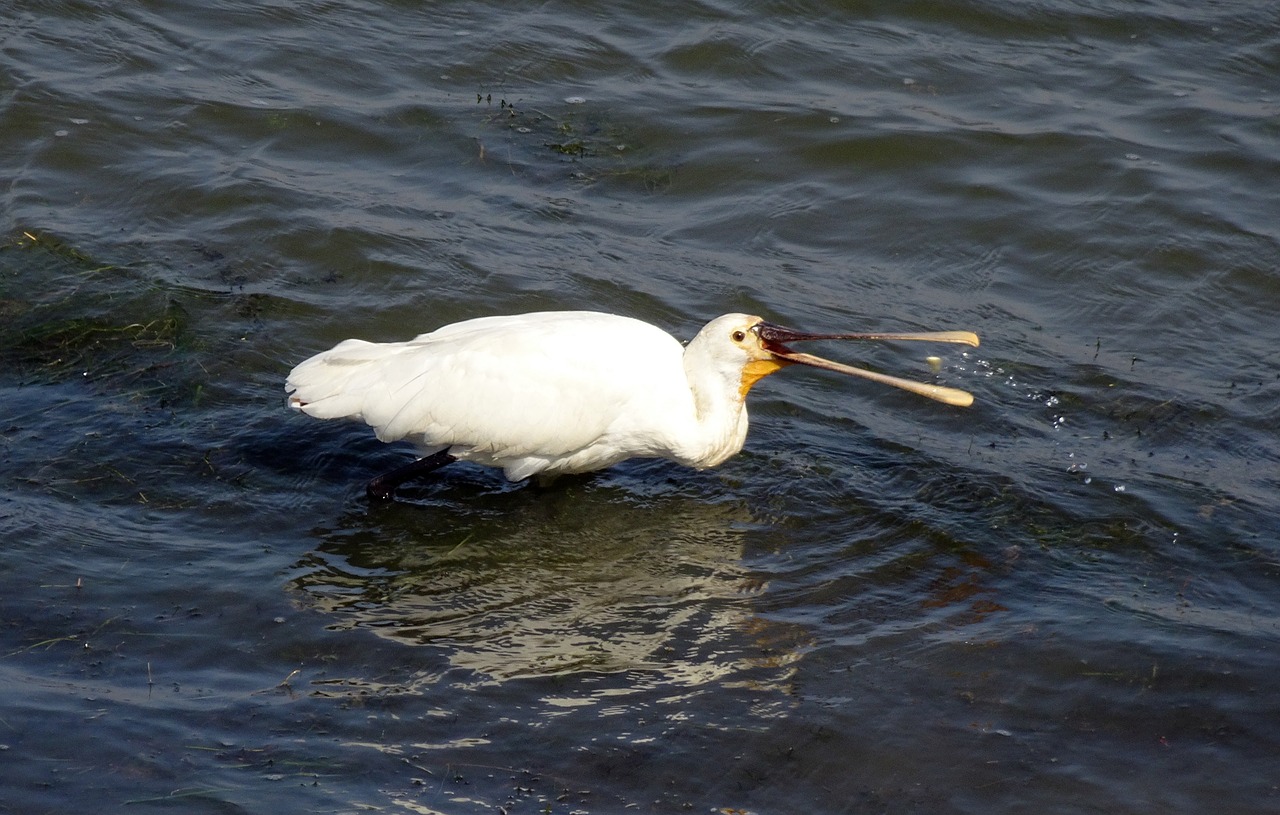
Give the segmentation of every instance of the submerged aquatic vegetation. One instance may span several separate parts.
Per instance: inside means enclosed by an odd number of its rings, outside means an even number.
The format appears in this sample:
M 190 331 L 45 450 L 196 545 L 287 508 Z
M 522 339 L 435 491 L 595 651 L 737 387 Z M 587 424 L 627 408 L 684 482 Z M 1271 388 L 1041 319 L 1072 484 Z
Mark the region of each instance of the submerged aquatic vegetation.
M 166 283 L 167 269 L 142 262 L 131 264 L 103 263 L 86 250 L 43 232 L 27 229 L 0 245 L 0 383 L 13 408 L 5 430 L 7 463 L 18 481 L 40 489 L 101 499 L 171 504 L 195 500 L 191 486 L 218 480 L 237 488 L 249 468 L 243 461 L 248 453 L 228 442 L 230 426 L 244 433 L 246 397 L 259 391 L 253 377 L 270 378 L 271 359 L 252 349 L 245 323 L 261 324 L 275 308 L 273 298 L 238 291 L 214 292 Z
M 493 110 L 494 96 L 490 94 L 477 94 L 477 103 L 488 107 L 483 123 L 490 128 L 502 128 L 509 140 L 504 158 L 516 170 L 514 149 L 520 151 L 530 168 L 536 167 L 542 157 L 553 156 L 557 166 L 566 161 L 575 165 L 570 177 L 575 181 L 590 183 L 606 181 L 639 186 L 651 193 L 670 187 L 676 168 L 671 162 L 652 160 L 645 138 L 639 129 L 577 100 L 569 104 L 569 109 L 557 115 L 535 108 L 519 106 L 502 98 L 497 99 L 498 107 Z M 481 141 L 480 156 L 486 160 L 493 157 Z
M 159 362 L 178 347 L 184 336 L 185 315 L 181 307 L 162 290 L 123 266 L 101 263 L 86 253 L 53 236 L 27 230 L 4 246 L 0 259 L 0 301 L 8 318 L 0 329 L 0 363 L 6 372 L 50 382 L 74 375 L 95 379 L 135 371 Z
M 166 314 L 144 322 L 132 322 L 122 325 L 91 317 L 66 319 L 41 323 L 22 333 L 11 349 L 20 353 L 19 361 L 45 368 L 82 369 L 85 376 L 100 376 L 121 371 L 135 361 L 133 351 L 165 352 L 174 350 L 180 334 L 181 321 L 176 308 L 170 308 Z

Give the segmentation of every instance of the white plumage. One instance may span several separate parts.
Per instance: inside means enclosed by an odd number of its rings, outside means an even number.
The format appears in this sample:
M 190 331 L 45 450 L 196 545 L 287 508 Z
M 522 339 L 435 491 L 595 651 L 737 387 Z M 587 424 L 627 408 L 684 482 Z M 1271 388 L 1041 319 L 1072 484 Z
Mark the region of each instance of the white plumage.
M 888 335 L 817 335 L 791 331 L 745 314 L 727 314 L 708 323 L 686 347 L 663 330 L 636 319 L 603 313 L 568 311 L 479 318 L 449 325 L 405 342 L 375 343 L 350 339 L 297 365 L 287 378 L 288 405 L 314 417 L 355 419 L 366 422 L 383 442 L 406 440 L 417 446 L 426 458 L 370 484 L 371 497 L 388 498 L 400 482 L 456 459 L 502 468 L 511 481 L 536 475 L 592 471 L 631 457 L 664 457 L 698 469 L 715 466 L 742 449 L 747 430 L 746 393 L 756 380 L 794 361 L 866 376 L 956 403 L 968 403 L 953 390 L 899 380 L 790 351 L 783 342 L 827 338 L 929 339 L 977 344 L 977 337 L 967 333 Z

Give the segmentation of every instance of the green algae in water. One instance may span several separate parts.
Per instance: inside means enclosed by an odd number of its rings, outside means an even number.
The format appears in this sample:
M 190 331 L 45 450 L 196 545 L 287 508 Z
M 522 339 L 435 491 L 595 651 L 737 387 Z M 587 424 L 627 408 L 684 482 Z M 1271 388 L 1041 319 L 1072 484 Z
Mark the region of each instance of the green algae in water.
M 145 503 L 155 507 L 206 505 L 220 497 L 231 502 L 243 494 L 245 477 L 259 469 L 252 443 L 239 441 L 248 432 L 244 418 L 226 418 L 262 390 L 255 377 L 276 389 L 274 361 L 251 342 L 249 328 L 270 319 L 280 302 L 266 295 L 198 290 L 164 282 L 166 268 L 144 261 L 128 265 L 104 263 L 69 242 L 29 229 L 0 244 L 0 307 L 8 318 L 0 322 L 0 388 L 7 390 L 13 409 L 4 431 L 10 465 L 18 483 L 40 491 L 107 502 Z
M 490 128 L 503 128 L 512 138 L 511 145 L 523 148 L 531 167 L 537 166 L 540 156 L 552 156 L 557 164 L 568 162 L 574 165 L 573 179 L 581 183 L 610 182 L 637 186 L 651 193 L 669 187 L 674 177 L 675 164 L 650 161 L 643 136 L 639 131 L 592 109 L 574 109 L 557 116 L 536 108 L 520 107 L 502 98 L 497 99 L 498 108 L 493 110 L 493 94 L 477 94 L 477 102 L 490 108 L 483 123 Z M 487 155 L 482 141 L 480 153 L 482 159 L 495 158 Z
M 8 318 L 0 329 L 0 363 L 7 372 L 54 381 L 76 375 L 97 378 L 126 373 L 158 362 L 177 349 L 184 339 L 187 320 L 182 307 L 163 290 L 122 266 L 102 263 L 85 252 L 53 236 L 28 230 L 3 247 L 0 263 L 0 305 Z

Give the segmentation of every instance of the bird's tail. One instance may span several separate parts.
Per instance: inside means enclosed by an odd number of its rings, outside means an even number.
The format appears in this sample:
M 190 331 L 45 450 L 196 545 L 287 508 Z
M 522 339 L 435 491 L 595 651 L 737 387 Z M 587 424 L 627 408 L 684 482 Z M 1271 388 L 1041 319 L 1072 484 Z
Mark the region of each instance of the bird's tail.
M 288 397 L 288 405 L 313 417 L 323 419 L 340 418 L 363 419 L 363 405 L 371 390 L 378 387 L 380 364 L 398 351 L 404 343 L 374 343 L 356 339 L 348 339 L 329 350 L 316 355 L 297 365 L 288 376 L 285 387 Z

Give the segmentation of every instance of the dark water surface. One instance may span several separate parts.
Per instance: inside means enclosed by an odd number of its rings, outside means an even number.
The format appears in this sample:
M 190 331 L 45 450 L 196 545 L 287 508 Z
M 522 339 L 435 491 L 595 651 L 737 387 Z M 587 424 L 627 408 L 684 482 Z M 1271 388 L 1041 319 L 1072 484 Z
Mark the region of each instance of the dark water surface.
M 79 2 L 12 5 L 0 15 L 0 812 L 710 812 L 1274 812 L 1280 809 L 1280 194 L 1280 5 L 1248 2 L 673 3 L 621 4 Z M 541 489 L 457 465 L 390 506 L 368 506 L 363 480 L 407 458 L 360 427 L 310 421 L 283 408 L 282 380 L 292 364 L 349 336 L 396 340 L 466 317 L 547 308 L 593 308 L 641 316 L 688 338 L 712 315 L 744 310 L 807 329 L 976 329 L 982 348 L 946 352 L 935 378 L 919 346 L 817 348 L 841 359 L 974 391 L 968 411 L 837 376 L 792 369 L 756 387 L 746 451 L 714 472 L 641 461 Z

